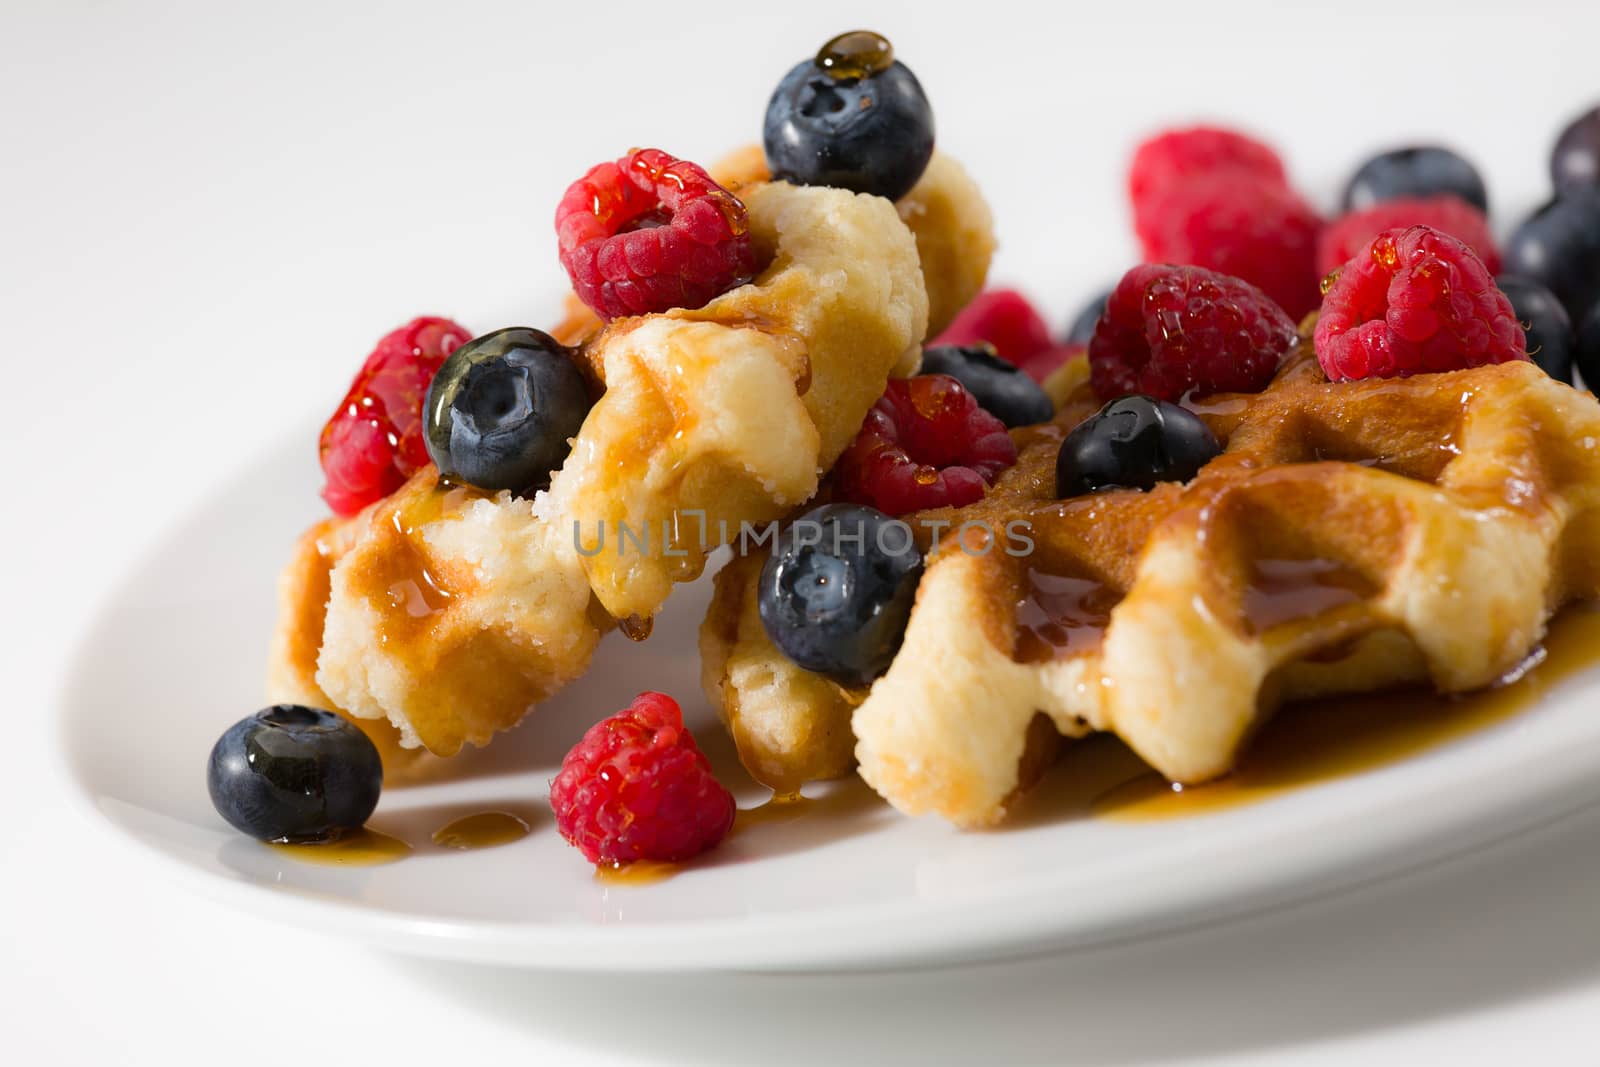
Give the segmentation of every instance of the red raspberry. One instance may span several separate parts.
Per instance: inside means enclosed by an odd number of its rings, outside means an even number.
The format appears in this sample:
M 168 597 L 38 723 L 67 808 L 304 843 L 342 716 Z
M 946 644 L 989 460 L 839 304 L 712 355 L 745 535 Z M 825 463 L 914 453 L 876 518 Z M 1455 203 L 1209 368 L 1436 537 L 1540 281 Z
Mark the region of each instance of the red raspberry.
M 1018 365 L 1019 369 L 1041 384 L 1054 372 L 1070 360 L 1084 353 L 1086 346 L 1081 343 L 1066 343 L 1058 345 L 1054 345 L 1023 360 Z
M 966 505 L 978 501 L 1000 472 L 1016 463 L 1017 451 L 1003 423 L 981 407 L 971 393 L 954 378 L 944 375 L 924 375 L 909 379 L 889 381 L 887 389 L 868 414 L 857 437 L 836 465 L 836 499 L 869 505 L 893 517 L 933 507 Z
M 1497 288 L 1482 260 L 1462 241 L 1424 225 L 1383 232 L 1346 263 L 1327 290 L 1313 338 L 1320 365 L 1330 380 L 1400 377 L 1527 359 L 1525 334 L 1507 296 Z
M 363 364 L 339 408 L 326 423 L 320 437 L 320 460 L 327 480 L 321 496 L 338 515 L 350 516 L 399 488 L 413 473 L 430 462 L 424 442 L 422 410 L 428 387 L 447 355 L 472 336 L 465 328 L 446 318 L 420 317 L 384 336 Z
M 683 308 L 697 308 L 756 274 L 757 264 L 745 206 L 697 165 L 655 149 L 635 149 L 617 161 L 598 164 L 568 188 L 557 209 L 555 220 L 561 261 L 580 299 L 605 319 Z
M 1188 393 L 1253 392 L 1264 389 L 1297 336 L 1294 322 L 1260 290 L 1242 280 L 1196 267 L 1146 264 L 1129 271 L 1117 285 L 1089 343 L 1090 375 L 1094 390 L 1104 401 L 1138 392 L 1175 403 Z
M 1214 127 L 1199 126 L 1167 131 L 1141 143 L 1134 155 L 1128 181 L 1130 199 L 1137 208 L 1152 196 L 1163 194 L 1194 179 L 1232 172 L 1242 178 L 1288 187 L 1284 165 L 1270 147 L 1238 132 Z
M 1348 214 L 1331 223 L 1322 232 L 1317 245 L 1317 269 L 1322 276 L 1337 269 L 1368 246 L 1374 237 L 1385 231 L 1417 225 L 1425 225 L 1457 238 L 1476 252 L 1491 274 L 1498 274 L 1501 266 L 1500 254 L 1484 215 L 1476 207 L 1453 195 L 1443 194 L 1429 197 L 1401 198 L 1380 202 L 1369 208 Z
M 1196 265 L 1238 278 L 1257 286 L 1297 320 L 1318 305 L 1320 276 L 1316 269 L 1316 243 L 1322 222 L 1306 202 L 1286 186 L 1233 172 L 1214 174 L 1153 195 L 1135 207 L 1136 230 L 1147 262 Z
M 967 305 L 938 337 L 928 343 L 929 347 L 944 345 L 962 346 L 985 342 L 992 344 L 1001 358 L 1018 365 L 1053 346 L 1049 327 L 1025 296 L 1013 289 L 993 289 L 982 292 Z
M 659 692 L 644 692 L 624 710 L 592 726 L 566 756 L 550 792 L 559 832 L 592 863 L 620 866 L 636 860 L 684 861 L 717 845 L 732 828 L 736 807 L 732 795 L 714 776 L 708 762 L 685 727 L 678 702 Z

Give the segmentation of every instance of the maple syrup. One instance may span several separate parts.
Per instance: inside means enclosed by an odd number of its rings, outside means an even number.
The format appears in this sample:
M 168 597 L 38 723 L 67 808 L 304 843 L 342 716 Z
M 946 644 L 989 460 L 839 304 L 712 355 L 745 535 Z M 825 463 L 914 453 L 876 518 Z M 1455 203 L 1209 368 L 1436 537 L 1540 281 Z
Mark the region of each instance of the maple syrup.
M 1066 658 L 1094 649 L 1102 640 L 1111 612 L 1122 596 L 1114 590 L 1095 580 L 1056 574 L 1030 568 L 1024 581 L 1023 595 L 1016 608 L 1017 638 L 1015 658 L 1020 663 L 1036 663 L 1058 658 Z
M 1241 608 L 1244 620 L 1252 633 L 1259 633 L 1290 621 L 1312 618 L 1339 607 L 1364 600 L 1377 592 L 1375 585 L 1356 572 L 1333 560 L 1319 559 L 1262 559 L 1254 562 L 1249 583 L 1243 590 Z
M 387 645 L 392 640 L 408 643 L 421 634 L 432 620 L 448 608 L 456 593 L 430 568 L 427 557 L 419 546 L 421 527 L 457 515 L 471 501 L 487 495 L 481 490 L 442 481 L 435 488 L 408 500 L 394 511 L 390 521 L 394 531 L 394 549 L 374 562 L 369 587 L 386 597 L 378 606 L 384 610 L 383 642 Z
M 272 842 L 270 848 L 296 861 L 326 866 L 376 866 L 395 862 L 405 858 L 412 852 L 411 846 L 397 838 L 368 829 L 363 828 L 333 840 L 310 843 Z
M 467 815 L 453 820 L 432 834 L 433 843 L 445 847 L 460 850 L 470 850 L 494 847 L 518 841 L 529 834 L 530 826 L 525 820 L 510 812 L 492 810 Z
M 647 860 L 637 860 L 622 865 L 598 864 L 595 869 L 595 880 L 606 885 L 628 885 L 632 886 L 656 883 L 673 877 L 682 866 L 676 863 Z
M 1415 691 L 1335 698 L 1285 706 L 1262 728 L 1230 776 L 1211 783 L 1186 787 L 1170 784 L 1122 747 L 1119 754 L 1085 753 L 1085 758 L 1120 761 L 1126 774 L 1087 802 L 1093 816 L 1122 821 L 1140 821 L 1191 816 L 1253 804 L 1302 786 L 1343 777 L 1385 766 L 1510 718 L 1535 705 L 1556 682 L 1600 661 L 1600 608 L 1586 606 L 1569 609 L 1552 623 L 1541 662 L 1500 686 L 1456 698 Z M 1071 767 L 1059 767 L 1055 773 L 1072 772 Z
M 736 813 L 734 826 L 730 833 L 739 833 L 761 825 L 777 822 L 787 822 L 804 815 L 812 808 L 815 802 L 796 791 L 792 792 L 775 792 L 769 800 L 753 808 L 739 809 Z
M 653 630 L 653 618 L 633 614 L 618 620 L 618 627 L 621 633 L 629 640 L 635 642 L 643 642 L 649 638 Z
M 836 80 L 858 80 L 884 72 L 892 66 L 894 59 L 892 46 L 886 38 L 872 31 L 859 30 L 837 35 L 824 44 L 815 57 L 814 64 Z

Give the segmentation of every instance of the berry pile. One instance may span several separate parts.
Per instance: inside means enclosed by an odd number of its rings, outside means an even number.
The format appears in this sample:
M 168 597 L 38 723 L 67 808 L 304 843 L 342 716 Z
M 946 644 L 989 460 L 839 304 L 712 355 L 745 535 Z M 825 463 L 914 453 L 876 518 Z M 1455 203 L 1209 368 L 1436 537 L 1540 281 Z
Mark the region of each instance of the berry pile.
M 1293 187 L 1273 147 L 1233 130 L 1203 125 L 1163 132 L 1137 147 L 1126 186 L 1144 262 L 1087 302 L 1060 338 L 1018 290 L 984 291 L 924 351 L 923 375 L 890 382 L 831 475 L 833 500 L 788 524 L 761 573 L 757 607 L 767 635 L 794 662 L 849 686 L 865 686 L 886 671 L 901 643 L 925 564 L 902 514 L 974 503 L 1018 457 L 1009 429 L 1049 421 L 1054 406 L 1040 383 L 1080 356 L 1103 407 L 1066 433 L 1056 459 L 1058 497 L 1192 479 L 1223 447 L 1185 401 L 1210 394 L 1264 390 L 1297 339 L 1296 321 L 1319 310 L 1311 341 L 1330 381 L 1439 372 L 1530 358 L 1554 378 L 1600 383 L 1600 106 L 1575 118 L 1557 138 L 1549 163 L 1554 196 L 1497 245 L 1489 225 L 1489 190 L 1473 163 L 1442 145 L 1395 147 L 1364 160 L 1345 184 L 1338 216 L 1327 222 Z M 589 411 L 591 387 L 574 352 L 539 330 L 512 327 L 474 338 L 450 319 L 421 317 L 382 337 L 319 439 L 327 504 L 347 517 L 384 498 L 432 461 L 445 478 L 486 489 L 536 493 L 564 461 Z M 559 258 L 581 300 L 605 320 L 702 306 L 762 269 L 744 204 L 697 165 L 648 147 L 593 167 L 565 191 L 554 216 Z M 549 793 L 560 833 L 595 864 L 685 860 L 716 846 L 732 828 L 736 808 L 669 697 L 651 691 L 588 730 L 566 757 Z M 763 127 L 764 155 L 773 178 L 899 200 L 919 182 L 935 148 L 934 114 L 920 83 L 881 35 L 859 30 L 836 37 L 784 75 L 769 100 Z M 282 704 L 234 724 L 212 749 L 207 781 L 216 810 L 237 829 L 263 839 L 325 840 L 361 827 L 382 790 L 382 762 L 368 736 L 332 712 Z

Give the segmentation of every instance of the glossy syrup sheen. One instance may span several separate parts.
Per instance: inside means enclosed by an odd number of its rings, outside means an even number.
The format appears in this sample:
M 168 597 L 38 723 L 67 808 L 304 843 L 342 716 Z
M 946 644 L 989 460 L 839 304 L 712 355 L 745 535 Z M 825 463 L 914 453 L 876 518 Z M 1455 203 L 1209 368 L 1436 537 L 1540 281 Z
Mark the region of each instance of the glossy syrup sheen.
M 1511 683 L 1457 698 L 1412 691 L 1321 700 L 1285 707 L 1259 732 L 1232 775 L 1215 782 L 1189 787 L 1173 786 L 1124 748 L 1069 753 L 1064 762 L 1080 759 L 1100 762 L 1085 779 L 1098 779 L 1103 789 L 1087 803 L 1092 815 L 1124 822 L 1185 817 L 1252 804 L 1308 784 L 1335 779 L 1388 765 L 1510 718 L 1534 706 L 1556 682 L 1600 661 L 1600 608 L 1586 606 L 1568 610 L 1554 622 L 1545 645 L 1545 660 Z M 1108 789 L 1108 762 L 1124 772 L 1111 775 Z M 1074 767 L 1062 766 L 1055 773 L 1075 773 Z
M 400 839 L 364 828 L 334 840 L 314 843 L 272 843 L 270 847 L 281 854 L 299 862 L 330 866 L 376 866 L 395 862 L 406 858 L 412 850 L 410 845 Z
M 1015 658 L 1021 663 L 1034 663 L 1073 656 L 1093 649 L 1102 639 L 1113 608 L 1121 597 L 1116 591 L 1095 580 L 1054 574 L 1030 568 L 1023 582 L 1023 594 L 1016 611 L 1017 640 Z
M 529 824 L 519 816 L 506 811 L 485 811 L 467 815 L 453 820 L 432 834 L 433 843 L 445 847 L 460 850 L 488 848 L 510 843 L 527 836 L 530 831 Z

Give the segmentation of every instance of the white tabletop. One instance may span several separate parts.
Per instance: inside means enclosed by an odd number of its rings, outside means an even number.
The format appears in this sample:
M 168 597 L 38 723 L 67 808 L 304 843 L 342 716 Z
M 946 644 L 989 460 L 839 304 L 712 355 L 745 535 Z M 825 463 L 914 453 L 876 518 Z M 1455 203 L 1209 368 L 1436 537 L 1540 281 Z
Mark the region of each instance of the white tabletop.
M 916 975 L 603 979 L 514 973 L 390 957 L 229 912 L 132 871 L 118 841 L 66 800 L 53 709 L 79 640 L 105 593 L 190 506 L 261 450 L 330 408 L 376 336 L 417 313 L 457 314 L 474 330 L 551 318 L 562 286 L 549 222 L 562 188 L 591 163 L 647 143 L 702 161 L 754 137 L 777 76 L 833 32 L 865 23 L 887 32 L 924 82 L 938 115 L 940 144 L 973 168 L 995 206 L 1004 243 L 993 276 L 1027 287 L 1060 322 L 1135 255 L 1119 190 L 1128 146 L 1151 126 L 1205 115 L 1235 120 L 1279 143 L 1301 185 L 1326 206 L 1348 169 L 1374 148 L 1423 138 L 1454 143 L 1486 170 L 1500 231 L 1543 195 L 1548 144 L 1564 119 L 1600 97 L 1593 71 L 1600 8 L 1575 3 L 1319 4 L 1305 10 L 1154 2 L 1039 18 L 1007 5 L 744 5 L 375 5 L 365 12 L 322 5 L 171 5 L 141 9 L 81 2 L 9 4 L 0 13 L 0 305 L 7 386 L 0 433 L 15 474 L 4 524 L 6 612 L 0 614 L 7 750 L 0 777 L 0 1056 L 13 1063 L 101 1063 L 470 1062 L 475 1055 L 528 1062 L 1085 1062 L 1456 1063 L 1584 1059 L 1600 1035 L 1600 812 L 1591 811 L 1401 879 L 1223 927 L 1075 956 Z M 157 731 L 160 708 L 127 707 Z

